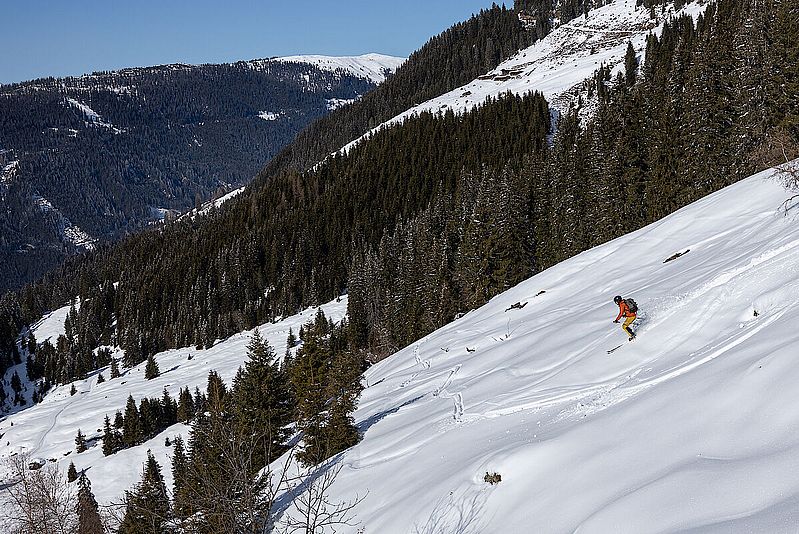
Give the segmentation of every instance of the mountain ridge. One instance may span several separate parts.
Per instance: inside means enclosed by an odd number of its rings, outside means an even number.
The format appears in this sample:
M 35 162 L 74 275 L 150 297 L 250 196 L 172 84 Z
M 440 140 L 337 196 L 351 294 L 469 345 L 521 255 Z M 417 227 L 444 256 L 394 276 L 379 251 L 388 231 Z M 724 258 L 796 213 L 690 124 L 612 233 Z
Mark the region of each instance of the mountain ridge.
M 144 228 L 169 212 L 182 212 L 212 197 L 248 183 L 274 154 L 293 138 L 309 122 L 371 90 L 402 59 L 375 55 L 364 58 L 329 58 L 341 68 L 317 67 L 320 58 L 275 61 L 257 68 L 245 63 L 189 66 L 169 65 L 126 69 L 68 78 L 47 78 L 0 87 L 0 186 L 5 209 L 0 217 L 0 255 L 1 291 L 34 279 L 57 264 L 49 255 L 62 258 L 86 249 L 86 243 L 111 241 Z

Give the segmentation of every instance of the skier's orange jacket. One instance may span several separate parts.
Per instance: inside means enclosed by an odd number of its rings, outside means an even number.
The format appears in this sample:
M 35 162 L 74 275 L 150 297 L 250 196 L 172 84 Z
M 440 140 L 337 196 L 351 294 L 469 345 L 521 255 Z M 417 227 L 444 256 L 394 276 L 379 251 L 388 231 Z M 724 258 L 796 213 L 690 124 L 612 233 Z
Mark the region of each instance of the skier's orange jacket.
M 625 300 L 622 300 L 619 304 L 620 311 L 615 321 L 618 321 L 622 317 L 635 317 L 636 315 L 635 313 L 631 312 Z

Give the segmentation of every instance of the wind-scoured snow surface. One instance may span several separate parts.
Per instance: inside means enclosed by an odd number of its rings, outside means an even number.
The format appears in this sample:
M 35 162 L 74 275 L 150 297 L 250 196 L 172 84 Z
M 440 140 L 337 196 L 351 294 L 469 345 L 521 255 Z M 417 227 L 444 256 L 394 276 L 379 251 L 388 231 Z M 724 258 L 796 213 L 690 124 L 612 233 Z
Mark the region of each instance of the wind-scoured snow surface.
M 408 118 L 423 112 L 438 113 L 451 110 L 458 114 L 466 112 L 483 103 L 489 97 L 497 97 L 503 93 L 523 94 L 535 91 L 541 92 L 555 111 L 564 112 L 577 103 L 579 94 L 586 96 L 582 84 L 603 65 L 611 67 L 614 73 L 623 68 L 628 41 L 632 44 L 641 62 L 646 45 L 646 36 L 651 32 L 659 35 L 664 21 L 678 14 L 687 13 L 695 17 L 704 11 L 707 3 L 690 2 L 677 13 L 669 3 L 664 14 L 659 5 L 655 10 L 657 19 L 650 19 L 650 9 L 636 5 L 635 0 L 616 0 L 608 5 L 591 10 L 587 16 L 581 16 L 557 28 L 544 38 L 505 61 L 492 71 L 461 87 L 413 107 L 346 145 L 342 150 L 346 151 L 376 130 L 388 126 L 402 123 Z
M 96 372 L 86 380 L 74 382 L 78 393 L 70 397 L 70 383 L 53 389 L 41 403 L 8 416 L 0 421 L 0 481 L 7 475 L 1 460 L 23 450 L 33 457 L 56 461 L 64 473 L 71 460 L 78 470 L 86 469 L 96 496 L 101 503 L 119 502 L 125 490 L 139 481 L 147 450 L 151 449 L 162 467 L 167 484 L 171 488 L 171 447 L 165 446 L 165 438 L 182 434 L 185 440 L 188 436 L 188 427 L 181 425 L 172 426 L 145 444 L 103 457 L 101 437 L 104 416 L 113 417 L 116 410 L 124 411 L 126 400 L 131 393 L 138 404 L 142 398 L 161 397 L 165 386 L 175 399 L 180 389 L 187 386 L 193 391 L 196 386 L 205 391 L 209 371 L 216 370 L 229 386 L 237 370 L 246 360 L 246 349 L 253 331 L 245 331 L 206 349 L 186 348 L 167 351 L 155 356 L 162 374 L 156 379 L 144 380 L 144 363 L 124 372 L 122 377 L 111 380 L 108 368 L 101 369 L 106 381 L 98 385 Z M 292 327 L 296 335 L 301 325 L 313 319 L 316 312 L 315 308 L 275 323 L 267 323 L 258 329 L 281 357 L 285 352 L 288 330 Z M 51 313 L 32 329 L 40 343 L 49 337 L 54 344 L 58 335 L 64 333 L 64 322 L 70 307 L 65 307 Z M 338 322 L 346 312 L 346 297 L 320 307 L 330 319 Z M 76 454 L 74 440 L 79 428 L 89 441 L 89 451 Z M 14 368 L 20 373 L 25 372 L 23 364 Z M 2 513 L 3 496 L 0 492 L 0 513 Z
M 271 61 L 285 62 L 306 63 L 327 71 L 344 70 L 358 77 L 369 79 L 377 85 L 386 80 L 386 75 L 395 71 L 407 59 L 375 53 L 370 53 L 358 56 L 340 57 L 317 55 L 309 55 L 289 56 L 277 58 Z
M 366 533 L 542 533 L 797 532 L 799 520 L 799 403 L 795 402 L 799 372 L 799 213 L 784 214 L 777 209 L 790 194 L 766 172 L 733 185 L 645 228 L 588 251 L 543 272 L 369 369 L 356 420 L 364 434 L 362 442 L 333 460 L 343 468 L 330 494 L 334 502 L 367 495 L 355 511 Z M 615 294 L 636 298 L 643 319 L 633 343 L 613 321 L 618 311 L 612 300 Z M 485 472 L 499 472 L 503 480 L 493 487 L 484 481 Z M 667 257 L 690 249 L 689 253 L 664 264 Z M 509 309 L 515 303 L 527 303 L 522 309 Z

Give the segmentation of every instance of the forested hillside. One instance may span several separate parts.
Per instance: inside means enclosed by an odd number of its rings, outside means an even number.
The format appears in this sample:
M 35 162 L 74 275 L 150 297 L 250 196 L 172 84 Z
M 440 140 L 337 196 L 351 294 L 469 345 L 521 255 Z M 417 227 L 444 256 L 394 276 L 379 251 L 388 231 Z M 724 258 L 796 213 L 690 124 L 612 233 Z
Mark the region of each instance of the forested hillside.
M 4 208 L 0 214 L 0 291 L 20 286 L 41 276 L 68 255 L 120 237 L 227 190 L 248 183 L 264 165 L 306 125 L 337 107 L 339 102 L 353 100 L 374 88 L 376 83 L 345 70 L 323 70 L 303 62 L 261 61 L 222 65 L 175 65 L 97 73 L 76 78 L 46 79 L 0 87 L 0 199 Z
M 267 179 L 279 171 L 288 169 L 305 170 L 338 149 L 394 116 L 417 104 L 461 86 L 493 68 L 502 60 L 532 43 L 537 37 L 536 33 L 529 31 L 521 24 L 515 11 L 494 4 L 492 8 L 485 10 L 435 36 L 410 56 L 408 61 L 398 68 L 391 80 L 360 100 L 357 105 L 341 109 L 314 123 L 298 135 L 296 140 L 272 160 L 261 175 L 261 179 Z
M 201 347 L 258 323 L 349 291 L 349 343 L 374 360 L 407 344 L 543 268 L 652 221 L 783 156 L 781 150 L 770 150 L 778 142 L 788 150 L 797 140 L 796 58 L 795 4 L 722 0 L 710 4 L 698 20 L 683 16 L 666 25 L 660 36 L 651 36 L 643 65 L 630 56 L 626 72 L 613 77 L 600 67 L 587 97 L 597 100 L 597 112 L 590 121 L 581 125 L 576 108 L 562 119 L 551 145 L 547 141 L 550 125 L 546 102 L 537 94 L 500 97 L 463 116 L 425 114 L 377 134 L 369 141 L 311 171 L 282 170 L 204 219 L 178 222 L 73 262 L 48 279 L 4 300 L 7 331 L 78 294 L 88 300 L 113 290 L 115 334 L 130 364 L 164 348 L 195 343 Z M 79 321 L 90 332 L 101 332 L 112 319 L 95 317 L 88 309 Z M 92 349 L 79 341 L 70 349 L 71 359 Z M 764 73 L 785 83 L 763 85 Z

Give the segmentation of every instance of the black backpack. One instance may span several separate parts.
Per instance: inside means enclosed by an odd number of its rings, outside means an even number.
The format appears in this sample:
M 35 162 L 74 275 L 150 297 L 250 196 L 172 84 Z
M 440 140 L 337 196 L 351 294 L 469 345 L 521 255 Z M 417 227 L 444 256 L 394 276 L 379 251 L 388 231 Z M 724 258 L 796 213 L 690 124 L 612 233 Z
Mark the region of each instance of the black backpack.
M 631 298 L 627 298 L 623 299 L 629 309 L 630 313 L 637 313 L 638 309 L 637 303 Z

